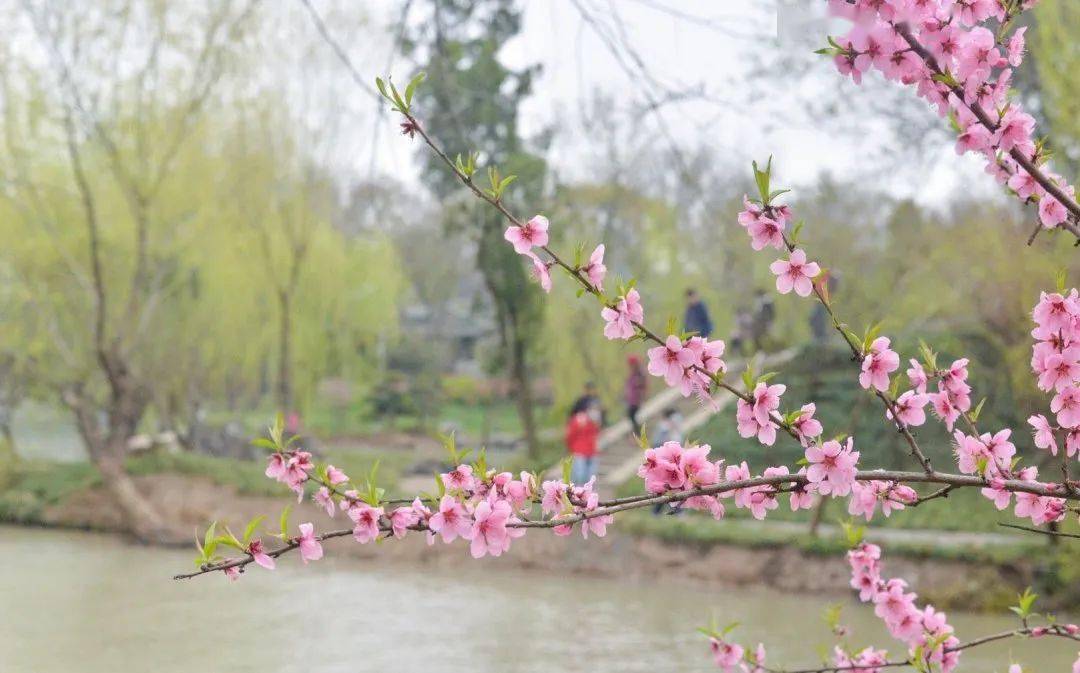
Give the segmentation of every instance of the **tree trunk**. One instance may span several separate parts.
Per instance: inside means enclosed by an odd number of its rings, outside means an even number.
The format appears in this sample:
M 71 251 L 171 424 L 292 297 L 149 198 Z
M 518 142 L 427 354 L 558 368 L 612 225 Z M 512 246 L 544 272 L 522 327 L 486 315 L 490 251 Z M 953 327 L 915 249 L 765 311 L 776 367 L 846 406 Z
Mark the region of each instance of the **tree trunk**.
M 534 405 L 528 368 L 526 343 L 515 328 L 512 335 L 511 362 L 511 376 L 515 393 L 515 399 L 519 417 L 522 425 L 528 456 L 533 459 L 539 458 L 540 448 L 537 433 L 534 412 Z
M 93 463 L 101 475 L 103 484 L 119 510 L 125 530 L 141 542 L 174 542 L 163 518 L 152 505 L 138 490 L 124 466 L 128 441 L 133 436 L 145 409 L 145 401 L 140 390 L 131 385 L 131 379 L 121 373 L 110 380 L 113 392 L 104 414 L 106 421 L 102 422 L 102 410 L 84 397 L 78 387 L 63 392 L 63 400 L 74 414 L 78 431 Z
M 105 487 L 119 508 L 127 531 L 141 542 L 170 542 L 175 541 L 169 534 L 169 530 L 161 516 L 151 504 L 136 488 L 134 482 L 124 468 L 123 461 L 124 446 L 107 448 L 98 458 L 95 463 L 100 472 Z
M 15 440 L 10 421 L 5 418 L 0 424 L 0 490 L 10 485 L 14 478 L 15 466 L 18 461 Z
M 291 355 L 292 348 L 291 337 L 291 293 L 282 290 L 279 294 L 280 319 L 279 326 L 279 352 L 277 394 L 278 411 L 287 415 L 293 411 L 293 393 Z

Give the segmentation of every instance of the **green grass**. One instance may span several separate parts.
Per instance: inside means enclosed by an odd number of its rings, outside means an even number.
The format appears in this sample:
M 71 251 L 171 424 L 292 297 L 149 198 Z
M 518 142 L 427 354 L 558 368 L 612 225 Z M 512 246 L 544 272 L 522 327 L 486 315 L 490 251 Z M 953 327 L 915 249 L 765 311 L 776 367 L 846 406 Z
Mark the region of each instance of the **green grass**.
M 46 508 L 58 504 L 74 493 L 100 485 L 100 476 L 90 463 L 60 463 L 40 461 L 22 461 L 13 466 L 8 488 L 0 492 L 0 520 L 14 522 L 38 522 Z M 184 453 L 153 452 L 132 457 L 126 463 L 127 470 L 134 476 L 158 474 L 179 474 L 209 478 L 216 484 L 235 488 L 240 494 L 256 496 L 282 496 L 288 492 L 284 486 L 265 477 L 263 463 Z M 395 489 L 401 474 L 407 467 L 408 459 L 389 453 L 349 449 L 326 451 L 325 459 L 339 467 L 356 480 L 363 480 L 376 459 L 381 460 L 376 483 L 391 492 Z

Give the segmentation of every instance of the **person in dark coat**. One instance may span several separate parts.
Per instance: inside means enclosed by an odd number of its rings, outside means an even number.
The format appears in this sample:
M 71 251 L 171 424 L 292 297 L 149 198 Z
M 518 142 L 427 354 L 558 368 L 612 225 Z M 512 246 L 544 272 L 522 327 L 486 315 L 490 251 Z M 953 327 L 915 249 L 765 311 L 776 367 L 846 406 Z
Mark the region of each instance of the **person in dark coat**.
M 641 432 L 641 425 L 636 417 L 644 400 L 647 388 L 647 380 L 642 365 L 641 359 L 636 355 L 631 355 L 627 358 L 628 372 L 624 387 L 624 400 L 627 411 L 627 416 L 631 423 L 635 435 L 640 436 Z
M 714 329 L 706 307 L 694 288 L 690 288 L 685 291 L 686 305 L 684 316 L 684 331 L 689 332 L 695 332 L 699 337 L 708 338 Z

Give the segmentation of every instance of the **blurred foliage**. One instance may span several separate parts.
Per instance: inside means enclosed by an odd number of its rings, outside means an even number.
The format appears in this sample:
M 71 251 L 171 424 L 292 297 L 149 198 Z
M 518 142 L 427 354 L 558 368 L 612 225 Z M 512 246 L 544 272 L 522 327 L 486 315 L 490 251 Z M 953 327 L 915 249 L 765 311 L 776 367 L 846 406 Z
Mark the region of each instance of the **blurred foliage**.
M 1041 115 L 1050 126 L 1042 131 L 1049 137 L 1051 146 L 1057 153 L 1054 159 L 1057 168 L 1070 182 L 1074 182 L 1080 173 L 1080 94 L 1080 44 L 1076 37 L 1080 29 L 1080 6 L 1072 0 L 1043 0 L 1034 11 L 1034 30 L 1028 34 L 1028 43 L 1035 67 Z

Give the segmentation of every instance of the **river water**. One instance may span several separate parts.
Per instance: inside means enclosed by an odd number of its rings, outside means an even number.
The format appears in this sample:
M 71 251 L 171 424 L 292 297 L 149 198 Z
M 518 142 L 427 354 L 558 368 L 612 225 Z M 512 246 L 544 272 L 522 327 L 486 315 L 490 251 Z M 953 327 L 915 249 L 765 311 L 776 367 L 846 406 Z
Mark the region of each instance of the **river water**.
M 487 571 L 434 571 L 415 565 L 392 567 L 332 555 L 306 567 L 290 557 L 273 574 L 254 567 L 235 584 L 215 575 L 182 582 L 170 580 L 172 573 L 192 567 L 191 552 L 133 546 L 107 535 L 0 527 L 0 671 L 44 673 L 197 672 L 320 673 L 411 672 L 436 673 L 704 671 L 712 670 L 704 638 L 694 631 L 714 614 L 720 623 L 742 622 L 734 633 L 741 642 L 766 641 L 773 665 L 813 664 L 820 646 L 831 643 L 820 613 L 827 600 L 817 596 L 791 596 L 764 589 L 699 589 L 688 583 L 624 581 L 511 570 L 498 560 L 485 559 Z M 1012 656 L 1036 673 L 1067 671 L 1077 651 L 1061 641 L 1014 641 L 965 653 L 961 670 L 1004 673 Z M 844 621 L 854 629 L 855 644 L 891 644 L 868 608 L 845 600 Z M 1013 627 L 1006 617 L 950 615 L 962 639 Z

